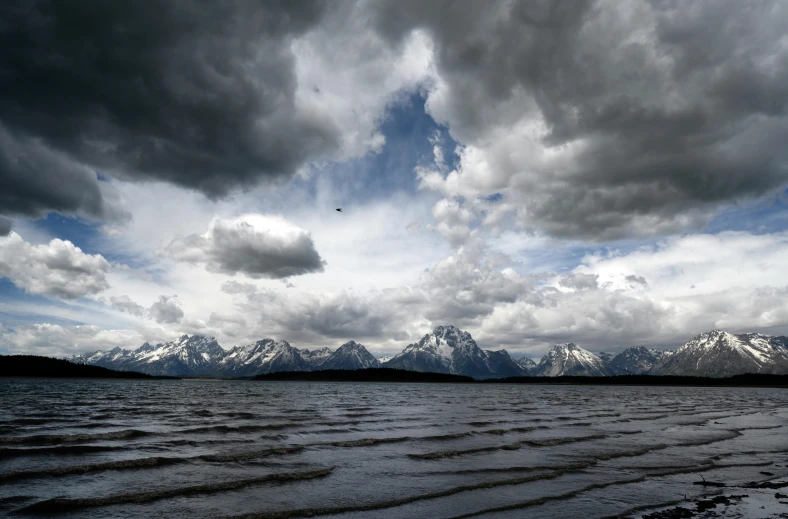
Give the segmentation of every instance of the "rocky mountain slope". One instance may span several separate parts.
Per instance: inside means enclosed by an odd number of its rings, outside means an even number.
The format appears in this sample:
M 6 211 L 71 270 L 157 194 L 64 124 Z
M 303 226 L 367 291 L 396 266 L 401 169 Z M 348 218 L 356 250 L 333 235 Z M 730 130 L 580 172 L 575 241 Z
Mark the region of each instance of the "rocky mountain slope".
M 537 366 L 537 363 L 532 359 L 527 357 L 523 357 L 516 361 L 520 368 L 524 370 L 528 376 L 531 376 L 533 372 Z
M 605 363 L 599 356 L 572 343 L 555 345 L 541 360 L 532 373 L 536 376 L 606 376 L 611 374 Z
M 736 335 L 719 330 L 715 330 L 698 335 L 682 346 L 651 372 L 658 375 L 683 375 L 723 377 L 746 373 L 788 374 L 788 337 L 777 337 L 751 333 Z
M 330 348 L 326 347 L 312 350 L 306 349 L 300 349 L 299 351 L 301 356 L 307 363 L 312 370 L 319 368 L 320 366 L 333 352 Z
M 323 369 L 356 369 L 380 366 L 379 361 L 366 350 L 364 346 L 351 341 L 334 351 L 328 348 L 299 350 L 283 340 L 264 339 L 248 345 L 238 346 L 226 351 L 211 337 L 184 335 L 177 340 L 162 344 L 153 345 L 146 343 L 135 350 L 124 350 L 119 348 L 71 357 L 72 362 L 95 365 L 117 370 L 136 371 L 157 375 L 192 376 L 208 375 L 217 376 L 246 376 L 285 371 L 309 371 Z
M 320 370 L 350 370 L 380 367 L 380 362 L 373 355 L 368 352 L 364 346 L 353 341 L 349 341 L 330 354 L 320 366 Z
M 752 333 L 736 335 L 717 330 L 699 335 L 675 351 L 661 351 L 638 346 L 629 348 L 614 356 L 603 353 L 595 354 L 572 343 L 555 345 L 537 364 L 530 358 L 514 360 L 506 350 L 491 351 L 481 349 L 468 332 L 462 331 L 453 326 L 439 326 L 416 343 L 408 345 L 401 353 L 381 361 L 370 354 L 363 345 L 349 341 L 334 351 L 329 348 L 313 349 L 297 349 L 284 340 L 263 339 L 254 343 L 225 350 L 212 337 L 184 335 L 171 342 L 153 345 L 146 343 L 133 351 L 119 348 L 71 357 L 72 361 L 114 369 L 169 376 L 197 376 L 202 375 L 245 376 L 284 371 L 312 371 L 324 369 L 356 369 L 380 366 L 415 371 L 465 375 L 477 378 L 578 375 L 600 376 L 632 374 L 685 375 L 721 377 L 747 373 L 788 374 L 788 337 L 770 336 Z
M 226 353 L 213 337 L 183 335 L 177 339 L 163 344 L 152 345 L 147 342 L 135 350 L 125 350 L 118 348 L 105 352 L 98 351 L 87 355 L 74 357 L 71 361 L 101 366 L 112 369 L 127 371 L 137 371 L 153 375 L 179 376 L 202 375 L 214 374 L 216 370 L 215 363 L 217 358 L 222 358 Z
M 674 352 L 651 349 L 641 346 L 637 346 L 626 349 L 611 359 L 607 364 L 609 371 L 614 375 L 625 375 L 630 374 L 635 375 L 648 374 L 657 366 L 668 358 Z
M 234 347 L 223 356 L 216 359 L 216 374 L 231 376 L 250 376 L 263 373 L 282 371 L 310 371 L 310 364 L 301 355 L 300 351 L 283 340 L 277 341 L 270 339 L 264 339 L 249 345 Z
M 453 326 L 438 326 L 431 333 L 426 335 L 418 342 L 407 346 L 402 352 L 383 364 L 383 367 L 416 371 L 460 374 L 480 378 L 502 377 L 524 375 L 525 371 L 513 360 L 505 350 L 494 352 L 481 350 L 469 333 L 460 330 Z

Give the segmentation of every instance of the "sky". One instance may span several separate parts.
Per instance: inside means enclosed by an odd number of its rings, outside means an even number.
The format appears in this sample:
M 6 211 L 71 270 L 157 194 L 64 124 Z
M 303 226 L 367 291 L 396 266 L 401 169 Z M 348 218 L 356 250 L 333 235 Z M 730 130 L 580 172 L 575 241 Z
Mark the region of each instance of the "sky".
M 299 348 L 332 347 L 354 339 L 379 356 L 398 352 L 436 326 L 450 324 L 470 332 L 480 346 L 538 358 L 556 343 L 573 342 L 592 351 L 617 352 L 634 345 L 673 349 L 706 330 L 788 334 L 788 3 L 776 1 L 365 1 L 209 2 L 166 0 L 149 10 L 127 3 L 88 1 L 77 4 L 35 0 L 0 4 L 0 192 L 0 352 L 61 356 L 168 341 L 184 333 L 214 336 L 225 349 L 265 338 L 284 339 Z

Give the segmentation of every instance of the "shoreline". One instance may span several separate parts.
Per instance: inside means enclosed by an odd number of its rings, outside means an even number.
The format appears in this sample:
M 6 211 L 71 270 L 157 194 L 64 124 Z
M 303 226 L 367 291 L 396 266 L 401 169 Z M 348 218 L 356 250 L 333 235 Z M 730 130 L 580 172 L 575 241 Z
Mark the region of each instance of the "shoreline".
M 180 376 L 153 375 L 130 371 L 119 371 L 88 364 L 75 364 L 66 360 L 35 356 L 0 356 L 0 378 L 30 378 L 43 379 L 48 378 L 152 380 L 232 380 L 262 382 L 284 381 L 329 382 L 433 383 L 547 385 L 593 386 L 604 387 L 715 387 L 738 388 L 770 388 L 783 389 L 788 388 L 788 375 L 760 374 L 744 374 L 721 378 L 686 376 L 648 375 L 580 376 L 538 377 L 528 376 L 476 379 L 470 376 L 445 373 L 425 372 L 388 368 L 372 368 L 349 370 L 285 371 L 238 377 L 224 375 Z
M 678 500 L 662 505 L 634 508 L 615 516 L 610 516 L 603 519 L 699 519 L 707 517 L 734 518 L 757 517 L 761 519 L 782 519 L 788 517 L 788 481 L 784 476 L 772 479 L 740 485 L 729 485 L 722 483 L 711 484 L 708 486 L 723 485 L 720 490 L 703 494 L 695 497 Z

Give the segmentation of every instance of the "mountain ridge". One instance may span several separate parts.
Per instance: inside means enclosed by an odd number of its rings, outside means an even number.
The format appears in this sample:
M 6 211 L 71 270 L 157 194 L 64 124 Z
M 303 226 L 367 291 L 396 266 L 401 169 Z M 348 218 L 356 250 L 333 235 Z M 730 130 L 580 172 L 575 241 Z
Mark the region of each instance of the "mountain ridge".
M 351 340 L 338 348 L 298 349 L 284 340 L 265 339 L 224 350 L 214 338 L 198 335 L 182 335 L 173 341 L 153 345 L 147 342 L 135 350 L 117 348 L 72 356 L 70 361 L 126 371 L 137 371 L 159 376 L 230 376 L 245 377 L 278 372 L 306 372 L 324 370 L 347 370 L 381 368 L 471 376 L 478 379 L 539 376 L 547 377 L 570 376 L 658 375 L 725 377 L 747 373 L 788 374 L 788 337 L 763 335 L 757 333 L 733 334 L 718 329 L 700 334 L 675 350 L 659 350 L 638 346 L 629 347 L 615 355 L 592 352 L 573 343 L 555 344 L 537 363 L 526 356 L 515 361 L 506 349 L 488 350 L 481 349 L 470 334 L 450 325 L 439 326 L 416 342 L 408 345 L 398 354 L 378 360 L 361 344 Z

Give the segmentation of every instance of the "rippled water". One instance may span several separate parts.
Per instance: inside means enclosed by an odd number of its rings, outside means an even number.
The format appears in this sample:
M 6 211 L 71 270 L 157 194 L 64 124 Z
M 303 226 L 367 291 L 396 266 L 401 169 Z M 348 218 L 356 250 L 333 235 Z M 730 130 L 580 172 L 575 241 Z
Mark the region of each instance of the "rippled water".
M 45 381 L 0 379 L 0 514 L 30 513 L 68 517 L 285 517 L 316 516 L 349 518 L 550 517 L 608 517 L 645 505 L 656 505 L 703 493 L 705 488 L 691 484 L 700 478 L 736 484 L 788 476 L 788 391 L 776 389 L 599 387 L 562 386 L 271 382 L 231 381 Z

